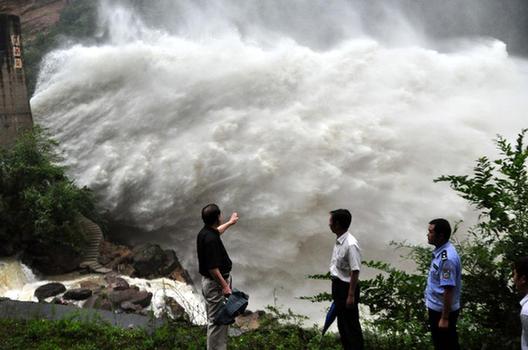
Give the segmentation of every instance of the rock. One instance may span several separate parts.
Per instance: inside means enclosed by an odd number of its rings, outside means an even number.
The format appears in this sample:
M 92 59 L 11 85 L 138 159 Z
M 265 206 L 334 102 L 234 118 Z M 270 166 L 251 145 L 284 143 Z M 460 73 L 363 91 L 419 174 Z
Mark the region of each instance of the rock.
M 151 302 L 153 294 L 149 292 L 144 291 L 140 291 L 134 298 L 130 300 L 131 303 L 142 306 L 143 308 L 149 306 Z
M 116 291 L 129 289 L 130 287 L 127 281 L 120 277 L 118 277 L 115 273 L 112 273 L 105 275 L 105 281 L 109 284 L 108 288 Z
M 131 276 L 133 276 L 137 275 L 136 271 L 131 265 L 127 264 L 118 264 L 115 269 L 115 270 L 124 275 Z
M 164 265 L 165 259 L 165 254 L 159 245 L 148 243 L 137 247 L 133 249 L 132 263 L 132 267 L 135 269 L 137 277 L 148 277 L 159 276 L 160 272 Z
M 122 264 L 127 265 L 131 262 L 132 252 L 128 247 L 121 245 L 117 245 L 107 241 L 102 241 L 100 247 L 99 253 L 98 262 L 102 265 L 113 270 L 117 270 L 117 266 Z
M 175 319 L 181 319 L 186 317 L 186 313 L 184 308 L 174 299 L 171 297 L 164 297 L 164 302 L 166 306 L 169 310 L 172 315 Z
M 36 289 L 34 293 L 35 297 L 40 301 L 49 297 L 55 296 L 66 291 L 66 287 L 62 284 L 61 283 L 53 282 L 54 283 L 49 283 L 41 286 Z
M 103 286 L 98 283 L 94 281 L 83 281 L 81 282 L 80 283 L 80 288 L 89 289 L 93 291 L 96 291 L 104 288 L 104 286 Z
M 187 270 L 183 269 L 182 267 L 178 267 L 169 274 L 168 277 L 172 279 L 189 285 L 193 285 L 193 282 Z
M 84 300 L 92 296 L 92 290 L 84 288 L 76 288 L 78 289 L 73 289 L 66 291 L 66 292 L 63 296 L 64 299 L 69 300 Z
M 161 269 L 161 274 L 165 276 L 166 275 L 168 275 L 173 271 L 178 268 L 182 268 L 182 267 L 178 259 L 175 251 L 171 249 L 167 249 L 169 250 L 164 250 L 164 265 Z
M 119 305 L 123 302 L 126 301 L 130 301 L 138 297 L 140 292 L 133 288 L 128 288 L 130 289 L 114 291 L 114 290 L 108 293 L 108 298 L 115 306 Z
M 117 278 L 114 284 L 113 282 L 109 287 L 113 289 L 114 290 L 125 290 L 129 288 L 130 287 L 127 281 L 121 278 Z
M 9 0 L 0 0 L 0 13 L 11 13 L 21 16 L 22 27 L 24 31 L 24 39 L 28 41 L 34 40 L 37 36 L 48 32 L 53 25 L 59 21 L 61 12 L 68 3 L 69 0 L 49 0 L 45 1 L 25 0 L 19 0 L 15 1 Z
M 142 307 L 129 301 L 125 301 L 120 304 L 121 309 L 128 312 L 137 312 L 143 309 L 142 308 Z
M 100 250 L 100 256 L 98 260 L 103 266 L 111 269 L 119 274 L 136 277 L 150 278 L 167 277 L 188 284 L 192 285 L 193 283 L 188 272 L 184 269 L 179 261 L 175 251 L 171 249 L 164 250 L 158 245 L 149 243 L 138 246 L 133 249 L 121 245 L 117 245 L 107 241 L 103 241 Z
M 100 295 L 92 295 L 91 297 L 86 300 L 82 307 L 85 308 L 89 308 L 100 309 L 109 311 L 113 311 L 113 307 L 112 302 L 109 301 L 106 296 Z

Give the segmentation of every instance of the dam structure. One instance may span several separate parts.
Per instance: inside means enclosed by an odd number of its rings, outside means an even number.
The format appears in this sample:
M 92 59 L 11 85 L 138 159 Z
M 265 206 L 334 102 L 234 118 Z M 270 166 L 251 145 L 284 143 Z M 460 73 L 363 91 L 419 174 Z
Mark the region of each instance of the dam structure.
M 4 146 L 12 144 L 21 132 L 31 129 L 33 121 L 28 96 L 24 67 L 20 17 L 8 14 L 0 14 L 0 146 Z

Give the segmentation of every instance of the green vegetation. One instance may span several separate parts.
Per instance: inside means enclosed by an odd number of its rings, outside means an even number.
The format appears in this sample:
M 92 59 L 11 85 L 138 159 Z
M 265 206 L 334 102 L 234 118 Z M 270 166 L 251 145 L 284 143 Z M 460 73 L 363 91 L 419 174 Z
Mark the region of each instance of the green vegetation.
M 57 164 L 58 159 L 54 149 L 55 145 L 54 141 L 45 136 L 41 130 L 37 128 L 33 131 L 22 134 L 14 145 L 8 148 L 0 148 L 0 248 L 2 255 L 10 255 L 20 250 L 38 247 L 43 251 L 53 252 L 62 249 L 70 250 L 77 255 L 82 249 L 85 242 L 77 226 L 76 219 L 80 213 L 94 220 L 96 213 L 92 193 L 86 188 L 79 189 L 65 174 L 65 169 Z
M 59 47 L 69 40 L 74 39 L 77 41 L 93 37 L 95 33 L 97 20 L 97 1 L 89 0 L 71 0 L 66 6 L 60 15 L 60 19 L 57 24 L 50 28 L 49 31 L 41 33 L 31 40 L 26 41 L 24 50 L 25 66 L 25 70 L 28 82 L 28 87 L 29 97 L 34 92 L 41 61 L 44 56 L 49 52 Z
M 161 327 L 150 334 L 145 330 L 133 329 L 122 329 L 112 326 L 101 321 L 82 322 L 74 319 L 67 319 L 59 321 L 35 320 L 28 321 L 6 320 L 0 320 L 0 349 L 40 349 L 44 350 L 67 349 L 88 350 L 133 349 L 137 350 L 148 349 L 204 349 L 206 342 L 206 331 L 205 327 L 196 326 L 182 320 L 168 321 Z M 256 349 L 261 350 L 307 350 L 342 349 L 338 337 L 334 334 L 321 335 L 321 330 L 316 327 L 307 329 L 302 327 L 298 320 L 304 318 L 290 313 L 284 314 L 279 311 L 271 309 L 275 314 L 264 320 L 258 330 L 250 331 L 229 338 L 228 348 L 236 350 Z M 366 350 L 396 350 L 419 349 L 415 347 L 407 347 L 396 338 L 376 335 L 365 332 Z
M 455 245 L 461 257 L 463 266 L 462 310 L 458 326 L 462 349 L 520 349 L 519 297 L 511 284 L 512 264 L 517 257 L 528 255 L 528 148 L 524 143 L 527 129 L 518 134 L 515 146 L 500 136 L 495 140 L 501 157 L 493 161 L 485 157 L 479 159 L 471 176 L 441 176 L 434 182 L 448 182 L 452 188 L 479 211 L 479 222 L 468 231 L 468 238 L 459 241 L 454 234 Z M 373 279 L 362 281 L 362 303 L 368 306 L 374 318 L 366 326 L 372 332 L 395 338 L 408 345 L 408 349 L 430 349 L 430 342 L 426 322 L 426 311 L 422 300 L 432 251 L 431 247 L 393 243 L 399 248 L 409 252 L 405 257 L 414 261 L 417 267 L 414 273 L 405 272 L 383 262 L 368 261 L 365 265 L 383 271 Z M 327 292 L 307 299 L 314 301 L 331 300 Z M 326 279 L 329 275 L 316 275 L 310 277 Z

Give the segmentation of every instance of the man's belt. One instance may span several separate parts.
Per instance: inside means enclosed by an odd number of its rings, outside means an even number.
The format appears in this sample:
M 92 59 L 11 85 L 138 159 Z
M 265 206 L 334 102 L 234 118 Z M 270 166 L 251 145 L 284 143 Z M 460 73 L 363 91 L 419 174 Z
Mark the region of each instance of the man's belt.
M 230 277 L 230 273 L 226 273 L 228 274 L 221 274 L 224 279 L 226 280 Z M 205 276 L 205 277 L 210 279 L 215 280 L 214 277 L 213 278 L 210 274 L 209 276 Z

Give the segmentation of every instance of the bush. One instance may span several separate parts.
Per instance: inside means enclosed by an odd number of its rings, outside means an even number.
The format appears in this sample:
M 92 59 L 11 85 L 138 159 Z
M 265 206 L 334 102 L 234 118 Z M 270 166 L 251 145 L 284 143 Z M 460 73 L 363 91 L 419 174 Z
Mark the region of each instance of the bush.
M 86 188 L 78 188 L 73 181 L 69 180 L 65 174 L 65 169 L 57 164 L 58 159 L 54 151 L 55 142 L 45 136 L 39 128 L 21 135 L 18 140 L 12 147 L 0 149 L 0 247 L 2 255 L 10 255 L 31 246 L 39 245 L 63 247 L 80 253 L 84 247 L 85 241 L 77 225 L 77 219 L 80 214 L 98 220 L 92 193 Z

